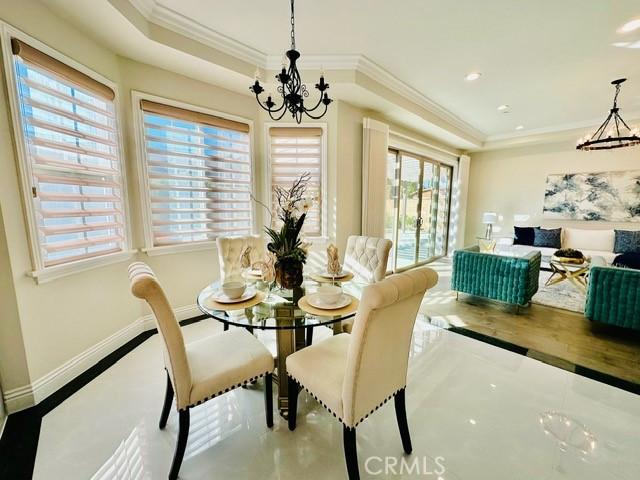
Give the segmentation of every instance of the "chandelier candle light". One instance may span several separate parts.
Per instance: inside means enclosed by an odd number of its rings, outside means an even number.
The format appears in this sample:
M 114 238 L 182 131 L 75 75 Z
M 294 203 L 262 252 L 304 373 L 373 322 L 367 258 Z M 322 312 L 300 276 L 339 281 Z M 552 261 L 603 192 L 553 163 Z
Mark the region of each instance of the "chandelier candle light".
M 259 105 L 267 112 L 273 120 L 279 121 L 288 110 L 297 123 L 301 123 L 303 114 L 313 119 L 319 119 L 325 114 L 329 105 L 332 101 L 326 92 L 330 85 L 325 82 L 323 73 L 321 72 L 320 80 L 314 87 L 321 93 L 317 103 L 311 108 L 307 108 L 303 101 L 310 96 L 306 86 L 302 81 L 296 63 L 301 54 L 296 50 L 295 35 L 294 0 L 291 0 L 291 48 L 285 54 L 289 61 L 288 69 L 284 56 L 281 72 L 274 76 L 279 83 L 277 90 L 282 97 L 282 104 L 278 107 L 270 93 L 264 103 L 258 98 L 264 89 L 259 82 L 259 77 L 257 72 L 254 84 L 249 88 L 255 95 Z
M 608 116 L 599 128 L 592 134 L 583 137 L 578 140 L 576 148 L 579 150 L 596 150 L 611 149 L 632 146 L 640 144 L 640 128 L 637 127 L 633 128 L 629 127 L 619 114 L 619 109 L 617 105 L 617 99 L 620 91 L 621 85 L 627 79 L 618 79 L 611 82 L 615 87 L 615 94 L 613 104 Z

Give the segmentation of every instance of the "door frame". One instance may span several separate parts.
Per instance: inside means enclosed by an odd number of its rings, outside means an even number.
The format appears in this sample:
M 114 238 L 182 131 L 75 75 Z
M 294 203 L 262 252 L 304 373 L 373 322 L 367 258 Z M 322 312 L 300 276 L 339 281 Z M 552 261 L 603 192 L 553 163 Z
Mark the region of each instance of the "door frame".
M 397 167 L 397 173 L 395 179 L 395 186 L 397 194 L 394 204 L 394 212 L 396 216 L 394 224 L 393 241 L 393 266 L 392 271 L 397 273 L 412 269 L 432 262 L 447 255 L 449 249 L 448 245 L 451 215 L 451 204 L 453 188 L 453 175 L 455 171 L 454 166 L 439 161 L 423 155 L 414 153 L 400 148 L 389 148 L 388 152 L 394 154 Z M 436 170 L 438 181 L 437 188 L 432 189 L 437 191 L 437 204 L 439 204 L 440 190 L 439 186 L 441 169 L 442 165 L 450 170 L 447 199 L 446 227 L 445 231 L 444 248 L 444 253 L 439 255 L 432 255 L 423 260 L 419 260 L 419 253 L 420 231 L 423 224 L 422 209 L 423 179 L 424 181 L 424 164 L 427 162 L 432 164 Z M 398 259 L 397 251 L 400 220 L 400 196 L 402 173 L 402 160 L 401 158 L 403 154 L 420 161 L 419 187 L 417 213 L 421 215 L 416 217 L 421 221 L 420 225 L 416 229 L 416 244 L 414 256 L 415 262 L 409 265 L 401 267 L 397 267 Z M 437 213 L 433 220 L 437 224 Z M 429 216 L 432 217 L 432 207 Z

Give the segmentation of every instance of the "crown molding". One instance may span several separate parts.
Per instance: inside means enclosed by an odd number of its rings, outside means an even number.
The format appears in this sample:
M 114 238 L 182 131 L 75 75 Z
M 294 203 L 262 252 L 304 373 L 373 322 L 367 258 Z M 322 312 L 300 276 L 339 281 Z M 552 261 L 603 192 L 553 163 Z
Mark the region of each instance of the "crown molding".
M 602 122 L 605 118 L 601 117 L 599 118 L 586 121 L 574 122 L 555 126 L 529 130 L 521 132 L 488 136 L 482 146 L 476 149 L 470 149 L 469 152 L 494 150 L 553 142 L 565 141 L 571 138 L 576 139 L 582 135 L 587 131 L 596 129 Z M 628 120 L 627 124 L 634 125 L 640 123 L 640 111 L 632 111 L 625 114 Z
M 401 80 L 382 67 L 363 55 L 354 54 L 352 55 L 305 55 L 300 64 L 301 69 L 317 69 L 353 71 L 364 75 L 398 94 L 469 136 L 479 145 L 487 137 L 483 132 L 461 119 Z M 277 55 L 269 55 L 220 33 L 153 0 L 128 0 L 148 22 L 167 29 L 266 70 L 280 70 L 282 56 Z
M 156 0 L 128 0 L 134 7 L 139 12 L 148 20 L 151 16 L 154 8 L 156 4 Z

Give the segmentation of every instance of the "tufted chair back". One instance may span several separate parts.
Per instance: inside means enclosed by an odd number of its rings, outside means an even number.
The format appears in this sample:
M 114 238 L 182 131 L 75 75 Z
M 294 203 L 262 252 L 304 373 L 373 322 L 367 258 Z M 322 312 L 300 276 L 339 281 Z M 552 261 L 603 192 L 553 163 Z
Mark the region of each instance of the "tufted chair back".
M 350 236 L 347 241 L 344 264 L 345 269 L 352 272 L 357 280 L 369 283 L 375 283 L 380 281 L 385 278 L 386 273 L 388 258 L 392 243 L 390 240 L 381 238 L 361 236 Z
M 248 245 L 252 247 L 251 256 L 251 263 L 263 260 L 265 256 L 265 248 L 264 243 L 261 237 L 257 235 L 252 235 L 248 236 L 224 237 L 218 237 L 216 240 L 219 258 L 220 276 L 221 281 L 238 280 L 241 276 L 241 254 Z
M 356 425 L 365 417 L 406 385 L 407 368 L 413 329 L 420 305 L 426 291 L 437 283 L 438 274 L 430 268 L 420 268 L 403 273 L 394 275 L 364 289 L 353 326 L 347 358 L 342 394 L 344 421 L 345 425 L 352 427 Z
M 146 300 L 154 314 L 158 330 L 163 340 L 165 365 L 172 383 L 175 393 L 178 410 L 189 404 L 192 380 L 191 373 L 187 358 L 184 340 L 179 324 L 176 318 L 163 290 L 159 284 L 155 275 L 147 264 L 140 262 L 130 264 L 128 270 L 132 294 L 137 297 Z

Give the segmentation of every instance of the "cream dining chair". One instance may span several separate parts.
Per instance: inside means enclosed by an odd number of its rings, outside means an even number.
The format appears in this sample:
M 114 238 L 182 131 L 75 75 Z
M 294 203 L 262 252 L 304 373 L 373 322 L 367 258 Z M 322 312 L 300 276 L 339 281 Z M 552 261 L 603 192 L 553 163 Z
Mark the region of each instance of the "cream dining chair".
M 207 337 L 185 344 L 180 326 L 166 297 L 152 270 L 143 262 L 137 262 L 130 265 L 128 271 L 133 295 L 147 301 L 154 314 L 158 330 L 163 341 L 163 349 L 167 379 L 166 392 L 158 428 L 165 429 L 173 397 L 179 416 L 179 429 L 176 447 L 169 475 L 170 480 L 176 479 L 183 459 L 188 437 L 190 421 L 190 409 L 206 401 L 265 376 L 265 399 L 266 423 L 270 429 L 273 425 L 272 373 L 274 369 L 274 361 L 270 352 L 254 337 L 244 329 L 238 329 Z
M 290 355 L 286 361 L 290 392 L 288 424 L 291 431 L 296 427 L 297 396 L 299 387 L 304 388 L 343 424 L 343 438 L 344 452 L 349 480 L 359 479 L 356 445 L 356 426 L 393 397 L 396 415 L 404 450 L 408 455 L 412 449 L 406 414 L 405 395 L 408 361 L 413 328 L 424 293 L 437 283 L 438 274 L 430 268 L 421 268 L 392 276 L 364 289 L 351 334 L 343 333 L 324 340 Z
M 384 279 L 386 275 L 389 253 L 392 246 L 391 240 L 376 237 L 358 236 L 353 235 L 348 237 L 345 253 L 344 266 L 345 270 L 352 272 L 356 282 L 371 284 L 378 282 Z M 353 327 L 353 321 L 343 321 L 342 326 L 342 332 L 350 333 Z
M 354 274 L 354 279 L 361 282 L 372 284 L 385 279 L 389 254 L 392 244 L 391 240 L 381 238 L 351 235 L 347 240 L 344 262 L 344 268 Z
M 221 282 L 233 280 L 241 279 L 242 272 L 241 263 L 241 256 L 244 250 L 247 246 L 251 246 L 252 250 L 250 255 L 251 263 L 264 260 L 265 254 L 265 247 L 263 239 L 257 235 L 250 235 L 246 236 L 218 237 L 216 241 L 219 259 L 220 277 Z

